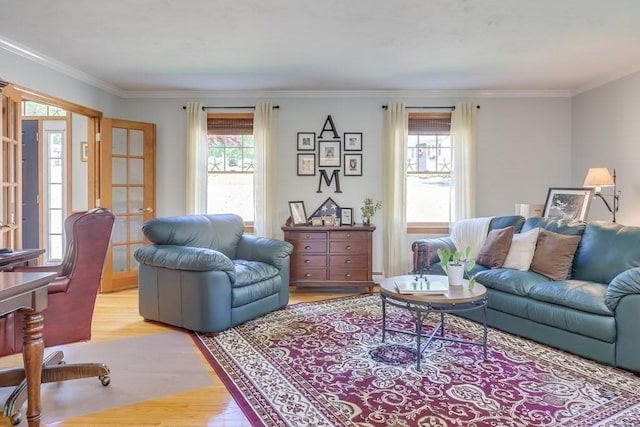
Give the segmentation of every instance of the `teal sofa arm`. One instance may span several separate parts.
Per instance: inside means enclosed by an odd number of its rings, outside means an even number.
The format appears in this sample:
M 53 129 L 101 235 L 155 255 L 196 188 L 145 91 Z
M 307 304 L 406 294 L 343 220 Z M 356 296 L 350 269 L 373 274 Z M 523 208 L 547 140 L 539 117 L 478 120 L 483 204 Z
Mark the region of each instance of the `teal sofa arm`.
M 223 271 L 228 275 L 232 282 L 235 282 L 235 267 L 232 261 L 226 256 L 220 252 L 210 249 L 185 246 L 167 245 L 158 245 L 154 244 L 138 248 L 134 253 L 134 257 L 140 264 L 176 270 L 197 271 Z
M 605 303 L 615 313 L 616 327 L 616 342 L 615 365 L 635 372 L 640 372 L 640 340 L 638 340 L 638 319 L 640 319 L 640 266 L 625 271 L 617 275 L 609 284 L 605 298 Z
M 283 269 L 283 260 L 287 259 L 291 254 L 293 250 L 293 245 L 286 241 L 270 238 L 258 237 L 251 235 L 243 235 L 238 244 L 237 251 L 237 259 L 242 259 L 250 261 L 258 261 L 272 265 L 279 269 Z
M 636 267 L 625 271 L 619 274 L 609 283 L 605 298 L 605 304 L 614 312 L 615 312 L 622 298 L 628 295 L 636 294 L 640 295 L 640 267 Z

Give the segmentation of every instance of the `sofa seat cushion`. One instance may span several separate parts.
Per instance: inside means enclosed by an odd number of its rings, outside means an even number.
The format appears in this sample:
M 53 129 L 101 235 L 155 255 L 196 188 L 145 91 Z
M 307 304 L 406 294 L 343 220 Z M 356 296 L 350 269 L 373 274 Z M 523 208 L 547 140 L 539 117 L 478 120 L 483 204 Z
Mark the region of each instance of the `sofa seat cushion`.
M 244 286 L 234 286 L 231 290 L 231 306 L 234 308 L 254 303 L 270 296 L 277 294 L 281 290 L 282 284 L 282 280 L 279 275 L 257 283 L 248 284 Z
M 475 280 L 490 289 L 494 289 L 521 296 L 528 296 L 530 289 L 535 285 L 541 282 L 549 282 L 549 279 L 539 274 L 529 271 L 523 271 L 501 268 L 497 269 L 489 269 L 481 271 L 474 275 Z
M 236 277 L 236 281 L 232 285 L 232 287 L 238 288 L 267 280 L 279 276 L 280 272 L 277 268 L 269 264 L 257 261 L 237 260 L 232 260 L 235 267 Z
M 529 296 L 533 299 L 590 313 L 608 316 L 612 316 L 614 314 L 605 303 L 605 298 L 607 286 L 599 283 L 576 280 L 565 280 L 567 281 L 543 282 L 534 285 L 529 292 Z
M 541 301 L 530 299 L 528 307 L 528 315 L 530 320 L 538 323 L 547 325 L 588 337 L 611 343 L 616 342 L 616 321 L 615 317 L 590 313 Z

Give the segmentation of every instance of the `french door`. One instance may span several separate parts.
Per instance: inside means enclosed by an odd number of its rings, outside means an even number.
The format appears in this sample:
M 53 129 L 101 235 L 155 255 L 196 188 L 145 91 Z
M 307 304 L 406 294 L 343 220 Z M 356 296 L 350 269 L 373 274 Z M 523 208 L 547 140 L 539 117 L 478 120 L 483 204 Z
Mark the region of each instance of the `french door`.
M 134 250 L 145 243 L 142 228 L 143 223 L 155 217 L 155 124 L 104 118 L 101 123 L 100 141 L 96 142 L 96 147 L 89 147 L 90 157 L 92 149 L 96 151 L 96 172 L 100 182 L 99 189 L 98 205 L 110 209 L 116 216 L 110 250 L 105 263 L 101 292 L 109 292 L 136 287 L 138 283 L 138 265 L 133 256 Z

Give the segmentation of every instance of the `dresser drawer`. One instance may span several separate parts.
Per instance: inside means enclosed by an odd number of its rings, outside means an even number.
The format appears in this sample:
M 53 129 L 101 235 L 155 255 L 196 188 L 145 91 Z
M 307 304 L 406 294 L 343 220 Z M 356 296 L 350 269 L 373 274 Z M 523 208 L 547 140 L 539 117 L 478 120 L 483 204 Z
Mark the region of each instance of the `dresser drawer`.
M 332 268 L 329 273 L 329 280 L 334 281 L 366 281 L 370 280 L 370 278 L 367 270 L 363 270 L 344 268 Z
M 330 242 L 330 246 L 329 250 L 330 254 L 348 254 L 352 253 L 357 254 L 364 254 L 368 253 L 368 245 L 366 241 L 359 240 L 351 241 L 332 241 Z
M 351 269 L 367 269 L 368 265 L 368 256 L 365 254 L 359 254 L 357 255 L 331 255 L 329 264 L 331 268 L 342 268 L 340 267 Z
M 294 254 L 291 258 L 291 266 L 296 268 L 317 267 L 323 268 L 326 267 L 326 255 L 308 255 L 304 254 L 300 255 L 296 255 Z
M 316 268 L 293 267 L 291 270 L 291 281 L 327 281 L 327 276 L 326 269 Z
M 366 241 L 368 237 L 367 233 L 358 232 L 350 231 L 344 230 L 346 231 L 330 231 L 330 238 L 333 242 L 333 240 L 349 240 L 347 241 L 361 240 Z
M 312 239 L 308 240 L 292 240 L 288 241 L 294 246 L 293 254 L 324 253 L 326 253 L 327 247 L 327 243 L 325 239 L 317 240 Z

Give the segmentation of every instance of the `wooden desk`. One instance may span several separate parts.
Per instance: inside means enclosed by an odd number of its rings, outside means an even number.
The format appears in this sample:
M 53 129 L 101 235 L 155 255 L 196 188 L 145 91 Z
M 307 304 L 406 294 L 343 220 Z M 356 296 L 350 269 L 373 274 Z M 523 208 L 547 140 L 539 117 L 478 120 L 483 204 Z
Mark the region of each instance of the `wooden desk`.
M 0 254 L 0 270 L 7 270 L 16 265 L 26 265 L 31 261 L 37 258 L 46 251 L 40 248 L 38 249 L 27 249 L 17 250 L 11 253 L 5 254 Z
M 40 390 L 44 348 L 43 333 L 43 317 L 41 313 L 47 306 L 48 291 L 47 286 L 50 281 L 56 277 L 57 273 L 39 273 L 1 272 L 0 277 L 0 316 L 13 312 L 23 313 L 25 318 L 23 356 L 27 386 L 28 403 L 27 410 L 28 426 L 40 426 L 41 407 Z

